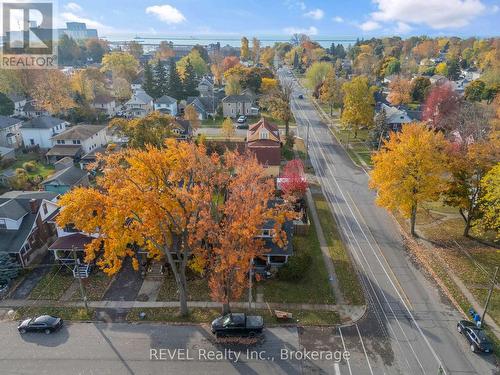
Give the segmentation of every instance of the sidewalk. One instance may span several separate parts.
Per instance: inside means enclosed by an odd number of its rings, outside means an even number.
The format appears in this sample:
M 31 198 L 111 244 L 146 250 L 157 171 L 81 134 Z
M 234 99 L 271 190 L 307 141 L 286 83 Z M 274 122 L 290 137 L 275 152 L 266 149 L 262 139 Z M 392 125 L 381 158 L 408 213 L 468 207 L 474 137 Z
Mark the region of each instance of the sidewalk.
M 337 305 L 315 304 L 302 304 L 258 303 L 256 302 L 251 304 L 252 309 L 306 310 L 313 311 L 334 311 L 353 322 L 362 318 L 365 312 L 365 306 Z M 87 305 L 91 308 L 108 309 L 154 308 L 176 308 L 180 305 L 178 301 L 111 301 L 89 301 Z M 40 307 L 84 307 L 84 303 L 80 301 L 25 300 L 19 300 L 8 299 L 0 301 L 0 308 Z M 221 308 L 222 304 L 217 302 L 205 301 L 189 301 L 187 306 L 201 308 Z M 232 302 L 231 306 L 239 308 L 248 308 L 248 302 Z

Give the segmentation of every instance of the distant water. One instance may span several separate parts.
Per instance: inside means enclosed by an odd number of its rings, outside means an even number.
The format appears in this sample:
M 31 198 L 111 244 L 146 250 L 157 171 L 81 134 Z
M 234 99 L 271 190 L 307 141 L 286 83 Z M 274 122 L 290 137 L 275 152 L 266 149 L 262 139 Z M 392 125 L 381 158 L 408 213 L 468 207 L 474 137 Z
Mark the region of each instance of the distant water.
M 199 35 L 195 36 L 175 35 L 139 35 L 126 34 L 122 35 L 118 35 L 102 36 L 111 42 L 117 42 L 134 40 L 142 44 L 158 45 L 162 41 L 169 41 L 179 45 L 195 45 L 197 44 L 206 45 L 219 42 L 222 46 L 229 45 L 235 47 L 240 47 L 241 40 L 241 36 L 233 35 Z M 331 43 L 347 45 L 355 43 L 356 38 L 352 37 L 341 37 L 317 36 L 311 38 L 319 43 L 323 47 L 329 47 Z M 274 35 L 270 36 L 256 36 L 260 41 L 262 47 L 274 45 L 277 42 L 287 42 L 291 40 L 291 37 L 286 35 Z M 252 36 L 246 36 L 251 40 Z

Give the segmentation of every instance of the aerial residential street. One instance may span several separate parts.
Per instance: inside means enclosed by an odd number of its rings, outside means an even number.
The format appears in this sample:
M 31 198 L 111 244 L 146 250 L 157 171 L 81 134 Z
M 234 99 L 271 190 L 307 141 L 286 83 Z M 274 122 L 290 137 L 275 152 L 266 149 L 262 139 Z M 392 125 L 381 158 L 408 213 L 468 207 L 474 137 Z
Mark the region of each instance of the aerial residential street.
M 296 84 L 293 95 L 293 109 L 299 130 L 299 136 L 306 140 L 309 126 L 309 154 L 320 183 L 341 228 L 344 239 L 348 244 L 359 270 L 368 297 L 369 309 L 367 316 L 352 329 L 358 333 L 359 337 L 378 348 L 378 356 L 366 356 L 366 368 L 369 374 L 391 373 L 438 374 L 440 366 L 449 374 L 493 374 L 498 371 L 493 356 L 477 356 L 470 352 L 467 346 L 456 333 L 456 323 L 461 317 L 438 292 L 436 286 L 429 282 L 411 262 L 404 248 L 402 239 L 396 224 L 386 212 L 374 204 L 375 192 L 368 190 L 368 176 L 363 169 L 356 167 L 325 125 L 321 121 L 315 109 L 308 99 L 296 99 L 303 90 Z M 389 350 L 383 343 L 389 343 L 394 363 L 381 360 L 382 354 Z M 284 68 L 280 75 L 282 80 L 291 79 Z M 347 368 L 345 373 L 356 374 Z

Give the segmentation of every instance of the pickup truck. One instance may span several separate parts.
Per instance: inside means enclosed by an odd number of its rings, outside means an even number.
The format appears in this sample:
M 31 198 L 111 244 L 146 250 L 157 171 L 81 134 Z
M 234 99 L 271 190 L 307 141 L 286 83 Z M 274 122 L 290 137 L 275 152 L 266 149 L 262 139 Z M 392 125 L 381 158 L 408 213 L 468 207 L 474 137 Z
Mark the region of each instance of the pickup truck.
M 249 316 L 244 313 L 230 313 L 216 318 L 211 324 L 211 330 L 217 337 L 222 336 L 248 336 L 252 337 L 262 332 L 264 324 L 262 316 Z

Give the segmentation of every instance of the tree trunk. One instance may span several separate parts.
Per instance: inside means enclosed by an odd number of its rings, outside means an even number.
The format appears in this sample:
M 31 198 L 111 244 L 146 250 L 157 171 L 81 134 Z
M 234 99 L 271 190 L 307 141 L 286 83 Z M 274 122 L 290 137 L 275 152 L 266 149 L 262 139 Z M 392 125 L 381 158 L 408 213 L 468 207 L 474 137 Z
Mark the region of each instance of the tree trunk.
M 179 277 L 180 275 L 180 282 L 178 286 L 179 288 L 179 295 L 180 311 L 180 315 L 184 317 L 188 315 L 189 312 L 187 302 L 187 285 L 186 281 L 185 274 L 184 272 L 180 272 Z
M 285 123 L 285 134 L 286 138 L 288 138 L 289 132 L 289 121 L 288 119 Z
M 410 222 L 411 235 L 414 237 L 416 237 L 417 236 L 415 231 L 416 219 L 417 207 L 415 204 L 412 208 Z
M 333 106 L 334 105 L 330 104 L 330 117 L 333 117 Z
M 230 305 L 229 301 L 225 301 L 227 302 L 223 303 L 222 308 L 222 315 L 230 314 L 231 312 Z

